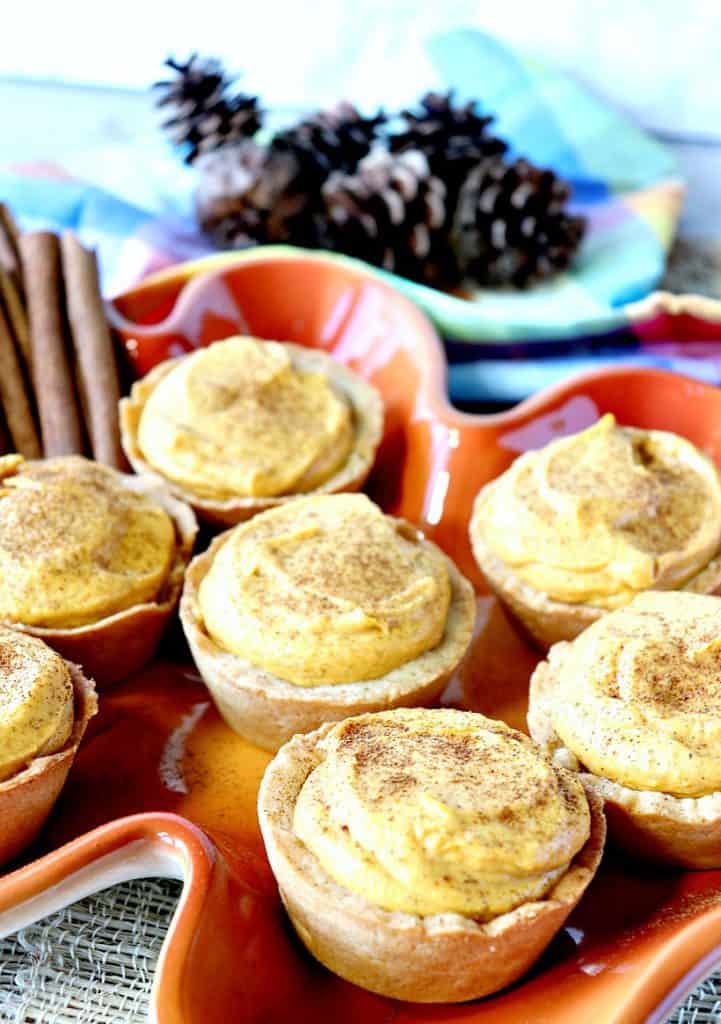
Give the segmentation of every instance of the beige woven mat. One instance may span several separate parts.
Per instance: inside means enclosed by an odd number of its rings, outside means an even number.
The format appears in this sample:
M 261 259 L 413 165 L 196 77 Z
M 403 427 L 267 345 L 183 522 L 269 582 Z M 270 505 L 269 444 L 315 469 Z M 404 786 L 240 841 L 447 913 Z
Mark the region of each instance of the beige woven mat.
M 0 1020 L 14 1024 L 144 1024 L 147 1014 L 150 987 L 159 952 L 180 893 L 180 883 L 166 880 L 146 880 L 128 883 L 83 900 L 0 943 Z M 721 1022 L 721 973 L 702 984 L 671 1019 L 674 1024 L 708 1024 Z
M 121 885 L 81 901 L 0 943 L 0 1020 L 20 1024 L 144 1024 L 147 1018 L 149 995 L 155 965 L 181 890 L 181 883 L 169 880 L 144 880 Z

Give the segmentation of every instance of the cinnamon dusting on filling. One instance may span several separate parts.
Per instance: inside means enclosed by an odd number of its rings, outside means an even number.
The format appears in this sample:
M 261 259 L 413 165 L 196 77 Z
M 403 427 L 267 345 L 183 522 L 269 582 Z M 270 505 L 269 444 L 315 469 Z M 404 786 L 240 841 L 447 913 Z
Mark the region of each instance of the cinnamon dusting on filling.
M 152 390 L 141 415 L 137 440 L 147 462 L 163 475 L 199 497 L 224 500 L 238 496 L 267 497 L 309 492 L 324 483 L 347 461 L 355 440 L 351 405 L 326 374 L 296 370 L 284 344 L 239 336 L 222 340 L 180 359 Z
M 68 628 L 92 622 L 136 604 L 156 599 L 166 581 L 176 550 L 175 527 L 169 515 L 149 498 L 125 487 L 122 474 L 76 455 L 28 463 L 16 462 L 0 466 L 0 621 L 54 628 Z
M 63 748 L 72 733 L 74 717 L 73 686 L 69 671 L 64 661 L 39 639 L 25 635 L 9 628 L 0 626 L 0 781 L 5 780 L 24 768 L 38 755 L 53 753 Z
M 519 577 L 556 600 L 614 608 L 627 603 L 639 590 L 678 588 L 705 567 L 721 546 L 721 481 L 714 465 L 688 441 L 670 433 L 619 427 L 612 415 L 606 415 L 590 428 L 521 456 L 477 504 L 471 528 L 480 532 L 493 552 L 514 570 Z
M 627 606 L 601 618 L 571 644 L 552 649 L 549 657 L 558 679 L 558 695 L 551 709 L 552 723 L 562 741 L 590 771 L 633 788 L 696 797 L 721 790 L 721 632 L 721 601 L 716 597 L 685 593 L 650 592 L 638 596 Z
M 309 686 L 376 679 L 437 646 L 443 638 L 451 599 L 451 586 L 444 556 L 414 533 L 398 526 L 363 494 L 343 494 L 305 498 L 262 514 L 234 530 L 232 536 L 219 551 L 199 590 L 199 603 L 207 631 L 220 646 L 296 685 Z
M 543 898 L 563 874 L 589 835 L 590 817 L 584 791 L 576 778 L 551 764 L 527 737 L 480 715 L 456 711 L 404 709 L 348 719 L 334 727 L 321 743 L 322 762 L 310 774 L 297 798 L 293 829 L 334 880 L 380 908 L 424 915 L 451 911 L 486 921 L 527 901 Z

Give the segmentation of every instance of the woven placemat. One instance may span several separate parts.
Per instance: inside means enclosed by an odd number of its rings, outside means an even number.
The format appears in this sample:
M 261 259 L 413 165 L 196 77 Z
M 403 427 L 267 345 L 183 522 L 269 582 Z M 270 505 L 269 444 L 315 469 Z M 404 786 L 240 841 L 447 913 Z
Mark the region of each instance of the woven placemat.
M 0 1020 L 9 1024 L 146 1024 L 153 972 L 182 887 L 179 882 L 168 880 L 144 880 L 120 885 L 79 902 L 0 942 Z M 721 972 L 705 981 L 670 1018 L 669 1024 L 708 1024 L 721 1021 Z
M 150 990 L 157 959 L 181 891 L 181 883 L 171 880 L 144 880 L 123 884 L 83 900 L 0 942 L 0 1020 L 18 1024 L 146 1024 Z

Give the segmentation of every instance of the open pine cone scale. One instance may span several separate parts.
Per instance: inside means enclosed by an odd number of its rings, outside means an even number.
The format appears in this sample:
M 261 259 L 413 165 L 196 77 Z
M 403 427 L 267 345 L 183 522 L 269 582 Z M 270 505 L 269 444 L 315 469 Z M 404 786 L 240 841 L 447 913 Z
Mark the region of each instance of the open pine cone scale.
M 445 246 L 443 241 L 446 222 L 445 184 L 431 173 L 425 155 L 417 150 L 410 150 L 394 155 L 378 147 L 360 162 L 354 175 L 334 172 L 323 187 L 323 196 L 328 216 L 338 238 L 345 238 L 350 252 L 359 258 L 415 279 L 427 279 L 431 263 L 436 262 Z M 444 271 L 438 266 L 436 273 L 440 275 Z
M 532 282 L 542 280 L 567 267 L 582 238 L 585 226 L 583 219 L 568 215 L 565 210 L 570 188 L 550 171 L 539 169 L 521 158 L 509 166 L 489 157 L 470 172 L 460 191 L 451 232 L 462 275 L 488 286 L 514 285 L 521 288 Z

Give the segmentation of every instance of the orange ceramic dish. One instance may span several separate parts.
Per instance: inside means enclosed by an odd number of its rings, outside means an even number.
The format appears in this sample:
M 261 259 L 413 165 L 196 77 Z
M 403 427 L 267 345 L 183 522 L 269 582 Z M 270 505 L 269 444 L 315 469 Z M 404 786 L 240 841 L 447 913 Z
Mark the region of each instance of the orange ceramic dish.
M 512 988 L 482 1001 L 459 1006 L 405 1004 L 383 999 L 344 982 L 320 968 L 292 938 L 264 852 L 255 812 L 258 783 L 270 756 L 232 734 L 215 712 L 209 695 L 187 663 L 160 660 L 107 693 L 36 852 L 52 852 L 0 879 L 0 932 L 5 933 L 118 879 L 162 874 L 185 877 L 184 893 L 160 961 L 153 994 L 153 1017 L 162 1024 L 214 1024 L 268 1020 L 297 1024 L 341 1020 L 354 1024 L 513 1023 L 523 1020 L 553 1024 L 663 1022 L 676 1002 L 718 962 L 721 927 L 721 874 L 654 871 L 608 856 L 578 908 L 532 973 Z M 662 372 L 613 369 L 567 382 L 507 413 L 485 417 L 463 415 L 447 405 L 443 353 L 429 323 L 414 307 L 379 281 L 319 256 L 262 257 L 213 263 L 215 270 L 186 282 L 202 265 L 165 273 L 117 300 L 111 314 L 143 369 L 178 351 L 240 330 L 326 348 L 380 388 L 387 407 L 386 432 L 368 488 L 386 511 L 415 520 L 479 586 L 479 624 L 469 660 L 445 690 L 444 703 L 475 709 L 523 728 L 529 676 L 538 658 L 484 589 L 470 552 L 467 525 L 473 499 L 480 486 L 504 470 L 519 453 L 586 426 L 607 410 L 625 424 L 674 431 L 692 440 L 721 464 L 721 391 Z

